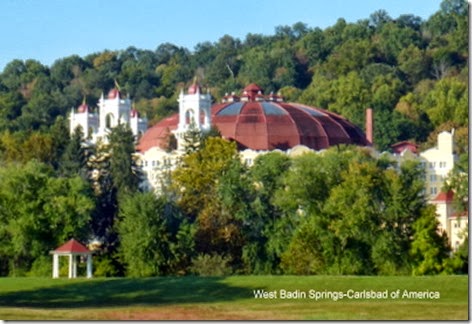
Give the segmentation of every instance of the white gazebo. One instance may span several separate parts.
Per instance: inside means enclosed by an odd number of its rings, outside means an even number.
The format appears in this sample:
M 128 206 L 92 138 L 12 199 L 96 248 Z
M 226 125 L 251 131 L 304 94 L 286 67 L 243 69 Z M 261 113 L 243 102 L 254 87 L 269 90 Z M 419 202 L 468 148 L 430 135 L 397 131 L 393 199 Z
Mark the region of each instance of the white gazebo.
M 68 278 L 77 278 L 77 256 L 86 256 L 87 260 L 87 278 L 92 278 L 92 253 L 89 249 L 79 242 L 74 239 L 71 239 L 66 243 L 55 250 L 50 252 L 53 256 L 53 269 L 52 278 L 59 278 L 59 256 L 69 256 L 69 269 Z

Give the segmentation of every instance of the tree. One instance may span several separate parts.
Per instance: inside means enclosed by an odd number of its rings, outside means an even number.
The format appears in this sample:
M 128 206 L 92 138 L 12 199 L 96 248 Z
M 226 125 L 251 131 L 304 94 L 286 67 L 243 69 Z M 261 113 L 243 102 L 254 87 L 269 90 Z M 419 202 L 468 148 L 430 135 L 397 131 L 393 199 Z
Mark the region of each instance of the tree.
M 423 193 L 424 187 L 423 176 L 424 172 L 418 162 L 414 161 L 404 161 L 399 167 L 398 171 L 388 169 L 384 171 L 385 183 L 384 203 L 385 207 L 381 212 L 380 218 L 382 223 L 382 230 L 372 248 L 372 258 L 378 274 L 407 274 L 411 272 L 411 261 L 406 251 L 409 251 L 411 246 L 411 240 L 414 234 L 413 225 L 427 207 L 427 203 Z
M 52 140 L 53 152 L 52 165 L 56 171 L 60 168 L 60 162 L 65 151 L 67 146 L 70 142 L 70 132 L 67 118 L 63 118 L 62 116 L 58 116 L 54 122 L 54 124 L 50 127 L 49 132 Z
M 117 195 L 117 191 L 113 184 L 112 176 L 110 170 L 110 160 L 111 156 L 107 145 L 100 141 L 92 148 L 89 158 L 88 166 L 91 171 L 89 179 L 96 201 L 96 208 L 92 215 L 91 223 L 92 233 L 95 238 L 103 244 L 103 251 L 106 252 L 113 249 L 116 242 L 116 234 L 113 228 L 118 208 Z
M 89 226 L 90 215 L 95 206 L 87 183 L 79 177 L 69 178 L 55 178 L 51 168 L 40 162 L 30 161 L 24 165 L 12 164 L 0 169 L 0 207 L 0 242 L 0 258 L 9 260 L 8 270 L 10 275 L 21 275 L 30 270 L 33 263 L 36 259 L 47 256 L 48 252 L 73 237 L 83 241 L 89 239 Z
M 212 137 L 208 138 L 204 147 L 200 150 L 183 157 L 181 166 L 174 170 L 172 174 L 172 188 L 178 198 L 177 203 L 187 215 L 194 219 L 206 204 L 214 199 L 215 189 L 215 185 L 222 173 L 231 165 L 231 161 L 237 157 L 236 143 L 219 138 Z
M 468 177 L 469 173 L 468 156 L 469 158 L 468 151 L 467 153 L 460 155 L 458 163 L 455 164 L 452 172 L 448 175 L 447 179 L 444 183 L 444 188 L 441 189 L 445 192 L 452 190 L 454 193 L 454 209 L 458 212 L 464 212 L 468 210 L 469 202 L 469 181 Z
M 0 92 L 0 130 L 7 130 L 14 131 L 17 127 L 17 123 L 16 119 L 21 115 L 21 109 L 25 103 L 24 99 L 19 92 Z
M 251 197 L 249 189 L 249 182 L 246 176 L 246 169 L 239 159 L 233 159 L 228 166 L 216 181 L 214 198 L 205 205 L 204 205 L 196 220 L 197 229 L 196 234 L 196 249 L 199 254 L 214 255 L 219 255 L 229 260 L 230 264 L 233 268 L 242 268 L 241 252 L 242 248 L 245 243 L 245 239 L 243 231 L 243 225 L 252 215 L 250 204 Z
M 332 189 L 324 209 L 325 216 L 329 220 L 329 224 L 325 229 L 333 233 L 335 246 L 331 252 L 326 243 L 322 246 L 330 252 L 324 255 L 329 255 L 333 258 L 328 262 L 331 273 L 352 274 L 368 274 L 373 272 L 373 266 L 370 256 L 372 252 L 372 247 L 381 229 L 381 211 L 383 199 L 384 185 L 383 172 L 371 161 L 362 163 L 356 162 L 350 163 L 349 168 L 341 174 L 343 182 Z
M 457 250 L 454 253 L 451 258 L 447 259 L 444 272 L 448 274 L 468 274 L 469 256 L 469 242 L 467 232 L 468 234 L 468 227 L 465 232 L 466 236 L 464 240 Z
M 156 197 L 154 193 L 138 193 L 125 197 L 120 206 L 120 220 L 117 226 L 121 241 L 119 251 L 125 264 L 127 276 L 141 277 L 171 274 L 184 270 L 175 266 L 184 260 L 178 260 L 191 257 L 192 246 L 183 246 L 188 250 L 182 250 L 178 243 L 178 234 L 184 234 L 180 229 L 182 219 L 176 209 L 163 197 Z M 190 255 L 185 255 L 181 252 L 190 253 Z
M 136 192 L 138 189 L 141 176 L 134 154 L 135 150 L 135 140 L 131 130 L 127 124 L 121 124 L 112 129 L 109 135 L 110 168 L 110 172 L 114 187 L 117 191 L 118 195 L 128 193 Z
M 467 85 L 454 78 L 445 78 L 435 83 L 433 88 L 426 96 L 421 104 L 420 109 L 426 113 L 434 125 L 437 126 L 447 121 L 453 121 L 462 126 L 468 124 L 468 104 Z
M 82 128 L 79 125 L 74 131 L 70 140 L 61 159 L 60 170 L 61 175 L 66 177 L 70 177 L 75 175 L 79 175 L 85 179 L 88 179 L 87 158 L 85 146 L 85 142 L 83 136 Z
M 424 209 L 420 217 L 415 222 L 413 225 L 414 232 L 413 239 L 411 246 L 410 254 L 412 258 L 413 270 L 413 275 L 432 275 L 440 273 L 443 271 L 446 259 L 449 251 L 447 237 L 444 233 L 437 233 L 438 223 L 435 213 L 435 207 L 431 205 Z
M 426 54 L 424 50 L 419 49 L 416 45 L 411 44 L 407 47 L 402 49 L 399 54 L 397 59 L 398 61 L 398 66 L 401 71 L 406 74 L 407 77 L 410 84 L 413 85 L 424 79 L 428 77 L 428 73 L 430 68 L 431 60 Z
M 203 143 L 203 138 L 201 130 L 197 128 L 194 120 L 191 120 L 190 123 L 188 130 L 183 134 L 183 146 L 184 150 L 187 155 L 195 152 L 198 151 Z

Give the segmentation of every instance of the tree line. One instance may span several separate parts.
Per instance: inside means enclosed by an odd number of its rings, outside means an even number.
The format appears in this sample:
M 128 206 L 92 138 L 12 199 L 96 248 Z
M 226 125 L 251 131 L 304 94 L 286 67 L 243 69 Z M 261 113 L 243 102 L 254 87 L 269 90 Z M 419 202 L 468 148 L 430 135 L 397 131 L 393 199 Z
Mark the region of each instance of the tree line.
M 178 167 L 171 172 L 162 174 L 162 189 L 159 194 L 142 190 L 139 185 L 142 178 L 134 157 L 133 136 L 128 127 L 120 126 L 111 131 L 109 143 L 87 148 L 79 127 L 64 151 L 61 165 L 58 169 L 34 159 L 25 163 L 9 163 L 0 168 L 0 244 L 0 274 L 12 276 L 31 275 L 49 276 L 51 271 L 50 251 L 72 237 L 87 242 L 100 242 L 95 254 L 96 276 L 213 275 L 246 274 L 326 274 L 375 275 L 468 273 L 468 240 L 452 255 L 445 234 L 438 232 L 435 208 L 428 204 L 424 195 L 423 171 L 416 161 L 407 161 L 400 165 L 385 158 L 374 158 L 367 149 L 354 146 L 338 146 L 319 153 L 313 152 L 294 157 L 276 151 L 259 156 L 250 168 L 241 161 L 235 143 L 213 136 L 202 138 L 200 146 L 186 153 Z
M 273 36 L 248 34 L 244 41 L 226 35 L 215 43 L 200 43 L 193 52 L 170 44 L 161 44 L 155 51 L 132 48 L 91 54 L 83 58 L 76 55 L 58 60 L 49 68 L 33 60 L 14 60 L 6 66 L 0 77 L 0 275 L 50 275 L 50 265 L 48 252 L 71 237 L 84 241 L 95 240 L 102 243 L 96 257 L 96 275 L 239 274 L 285 273 L 302 274 L 405 274 L 462 273 L 467 271 L 468 241 L 450 258 L 445 236 L 437 234 L 434 213 L 418 189 L 422 186 L 419 167 L 413 164 L 397 166 L 388 161 L 374 159 L 358 147 L 334 147 L 323 153 L 290 158 L 275 152 L 259 157 L 251 169 L 240 162 L 233 144 L 211 136 L 187 151 L 181 166 L 163 180 L 163 193 L 159 196 L 143 192 L 139 186 L 142 175 L 134 157 L 134 140 L 129 129 L 119 126 L 110 135 L 109 144 L 85 145 L 82 132 L 78 128 L 70 138 L 66 113 L 85 99 L 92 108 L 102 92 L 114 87 L 114 80 L 135 100 L 136 108 L 154 123 L 161 118 L 177 111 L 176 98 L 179 89 L 196 74 L 210 88 L 215 100 L 252 82 L 258 83 L 267 92 L 280 90 L 287 99 L 321 107 L 340 113 L 363 127 L 363 109 L 370 105 L 375 111 L 375 137 L 377 148 L 383 150 L 396 141 L 410 139 L 426 146 L 434 142 L 438 132 L 456 127 L 457 152 L 462 162 L 454 175 L 462 196 L 468 198 L 467 180 L 461 175 L 468 170 L 468 36 L 468 3 L 461 0 L 445 0 L 438 11 L 426 21 L 409 14 L 393 19 L 384 11 L 376 11 L 367 19 L 348 24 L 342 19 L 327 29 L 311 28 L 302 23 L 277 27 Z
M 468 132 L 468 5 L 466 0 L 443 0 L 438 11 L 426 20 L 414 15 L 405 14 L 393 19 L 383 10 L 378 10 L 365 19 L 350 24 L 341 18 L 332 26 L 323 29 L 298 22 L 291 26 L 277 26 L 273 35 L 247 34 L 244 41 L 226 34 L 216 42 L 201 42 L 192 50 L 169 43 L 160 44 L 155 50 L 140 49 L 133 47 L 117 51 L 107 50 L 82 57 L 75 55 L 58 59 L 49 68 L 34 60 L 14 60 L 7 64 L 0 76 L 0 132 L 27 133 L 37 130 L 47 134 L 58 116 L 67 116 L 71 107 L 76 107 L 85 99 L 89 106 L 95 106 L 101 92 L 112 89 L 116 80 L 121 88 L 135 100 L 137 109 L 148 117 L 152 124 L 177 110 L 176 97 L 180 89 L 197 75 L 205 87 L 209 87 L 213 96 L 217 101 L 227 93 L 240 90 L 250 83 L 257 82 L 267 93 L 280 91 L 288 101 L 298 101 L 339 113 L 363 128 L 365 107 L 372 107 L 375 112 L 375 144 L 380 151 L 386 150 L 395 142 L 407 140 L 431 144 L 437 132 L 454 127 L 464 153 Z

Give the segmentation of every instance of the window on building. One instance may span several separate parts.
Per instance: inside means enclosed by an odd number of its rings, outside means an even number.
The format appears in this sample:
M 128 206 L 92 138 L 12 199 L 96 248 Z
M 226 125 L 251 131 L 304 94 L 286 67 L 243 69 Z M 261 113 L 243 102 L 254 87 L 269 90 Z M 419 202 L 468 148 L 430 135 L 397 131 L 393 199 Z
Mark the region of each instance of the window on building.
M 153 159 L 152 163 L 152 167 L 155 167 L 156 160 L 155 162 Z
M 430 177 L 430 182 L 436 182 L 437 178 L 436 174 L 431 174 Z
M 113 119 L 113 115 L 109 114 L 107 114 L 105 118 L 105 124 L 106 128 L 110 128 L 112 127 Z
M 147 167 L 148 165 L 148 161 L 144 161 L 144 166 Z
M 430 190 L 431 195 L 433 195 L 437 194 L 437 188 L 435 187 L 431 187 Z

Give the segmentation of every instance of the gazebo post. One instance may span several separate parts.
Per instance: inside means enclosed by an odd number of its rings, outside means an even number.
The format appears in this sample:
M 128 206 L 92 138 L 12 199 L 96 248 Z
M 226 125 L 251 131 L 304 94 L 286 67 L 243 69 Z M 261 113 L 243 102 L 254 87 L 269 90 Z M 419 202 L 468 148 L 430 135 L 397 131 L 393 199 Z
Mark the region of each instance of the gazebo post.
M 76 278 L 77 276 L 77 255 L 73 254 L 72 253 L 73 267 L 73 278 Z
M 69 254 L 69 269 L 68 276 L 69 278 L 73 278 L 73 255 L 71 254 Z
M 53 278 L 59 278 L 59 256 L 57 254 L 53 254 Z
M 87 278 L 92 278 L 92 254 L 88 254 L 87 257 Z

